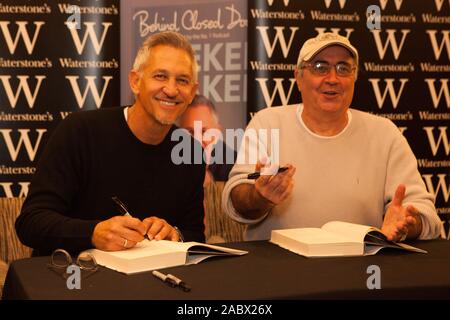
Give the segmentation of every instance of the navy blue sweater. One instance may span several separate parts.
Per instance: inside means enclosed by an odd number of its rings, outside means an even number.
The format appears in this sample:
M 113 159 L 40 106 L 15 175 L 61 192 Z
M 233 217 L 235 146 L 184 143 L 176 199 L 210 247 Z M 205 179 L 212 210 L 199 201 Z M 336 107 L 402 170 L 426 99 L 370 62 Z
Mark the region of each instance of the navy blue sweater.
M 204 232 L 203 183 L 205 171 L 205 164 L 187 164 L 175 165 L 171 160 L 172 149 L 180 142 L 171 140 L 171 135 L 176 126 L 172 127 L 165 139 L 158 145 L 150 145 L 140 142 L 130 130 L 125 120 L 122 107 L 73 113 L 60 124 L 50 139 L 40 159 L 21 213 L 16 222 L 17 235 L 24 244 L 38 250 L 34 254 L 47 255 L 57 248 L 62 248 L 75 253 L 92 247 L 91 239 L 93 231 L 97 223 L 120 214 L 110 197 L 118 196 L 128 207 L 133 216 L 142 220 L 147 217 L 154 216 L 165 219 L 168 223 L 179 228 L 187 241 L 204 241 Z M 187 132 L 181 139 L 188 139 L 193 150 L 196 142 Z

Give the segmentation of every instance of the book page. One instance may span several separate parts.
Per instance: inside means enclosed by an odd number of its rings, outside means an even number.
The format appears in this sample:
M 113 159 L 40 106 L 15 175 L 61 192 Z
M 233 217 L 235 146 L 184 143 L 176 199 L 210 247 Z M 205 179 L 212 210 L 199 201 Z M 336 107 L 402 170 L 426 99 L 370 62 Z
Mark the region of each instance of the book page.
M 341 243 L 346 243 L 353 242 L 348 238 L 336 233 L 331 232 L 318 228 L 298 228 L 296 229 L 292 229 L 276 230 L 279 234 L 297 241 L 300 242 L 310 244 L 318 244 Z
M 161 244 L 169 248 L 177 249 L 187 252 L 186 265 L 192 264 L 196 264 L 208 258 L 218 256 L 244 255 L 249 252 L 247 251 L 238 250 L 219 246 L 212 245 L 196 242 L 176 242 L 164 240 L 160 240 Z
M 341 235 L 362 243 L 365 243 L 365 255 L 370 255 L 375 254 L 382 248 L 391 248 L 402 249 L 422 253 L 427 253 L 426 251 L 403 243 L 388 241 L 380 229 L 374 227 L 350 223 L 338 221 L 331 221 L 322 226 L 322 229 Z
M 363 243 L 365 237 L 368 232 L 372 231 L 377 230 L 376 228 L 369 226 L 362 225 L 339 221 L 331 221 L 322 226 L 322 229 L 340 235 L 357 242 Z
M 212 255 L 217 254 L 221 254 L 226 253 L 232 255 L 242 255 L 248 253 L 247 251 L 240 250 L 228 248 L 220 246 L 212 245 L 203 243 L 195 242 L 177 242 L 166 240 L 160 240 L 156 242 L 160 243 L 160 245 L 168 248 L 172 248 L 174 250 L 181 250 L 187 252 L 191 252 L 190 248 L 195 247 L 195 251 L 201 251 L 204 253 L 208 253 Z
M 156 256 L 162 254 L 173 252 L 177 252 L 184 251 L 183 248 L 177 247 L 171 247 L 165 245 L 159 241 L 150 241 L 146 239 L 140 242 L 139 242 L 133 247 L 126 250 L 112 251 L 108 252 L 109 254 L 120 258 L 127 259 L 135 259 L 143 257 L 152 256 Z
M 383 250 L 383 246 L 375 245 L 365 245 L 364 251 L 364 255 L 366 256 L 370 255 L 374 255 L 380 251 L 382 248 Z

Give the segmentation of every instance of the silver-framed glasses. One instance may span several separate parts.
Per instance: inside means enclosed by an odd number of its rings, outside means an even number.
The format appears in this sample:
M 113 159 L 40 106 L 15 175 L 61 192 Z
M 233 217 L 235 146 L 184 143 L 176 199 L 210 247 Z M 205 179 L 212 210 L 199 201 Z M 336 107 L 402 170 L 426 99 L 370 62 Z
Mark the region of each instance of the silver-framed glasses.
M 55 249 L 50 258 L 50 262 L 48 265 L 49 268 L 55 272 L 60 275 L 66 280 L 70 274 L 67 273 L 67 268 L 74 264 L 80 268 L 83 277 L 87 277 L 95 273 L 98 269 L 98 265 L 94 256 L 90 253 L 86 251 L 81 252 L 74 263 L 72 257 L 66 250 L 62 249 Z

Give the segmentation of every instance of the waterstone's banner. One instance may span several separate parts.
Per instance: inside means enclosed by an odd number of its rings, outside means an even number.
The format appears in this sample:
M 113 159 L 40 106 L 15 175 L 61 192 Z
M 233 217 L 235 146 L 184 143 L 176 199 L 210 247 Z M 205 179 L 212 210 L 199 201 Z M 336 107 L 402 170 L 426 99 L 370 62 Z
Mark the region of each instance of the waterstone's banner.
M 418 160 L 419 169 L 428 190 L 436 196 L 436 206 L 448 233 L 450 184 L 450 157 L 449 134 L 450 112 L 449 76 L 450 68 L 450 2 L 441 0 L 375 0 L 371 1 L 355 0 L 327 0 L 307 1 L 285 0 L 249 0 L 248 16 L 249 24 L 248 119 L 257 111 L 263 108 L 281 105 L 298 104 L 301 99 L 295 83 L 294 72 L 300 48 L 305 40 L 324 32 L 335 32 L 348 38 L 359 50 L 359 71 L 352 107 L 386 117 L 395 122 L 409 142 Z
M 187 1 L 173 0 L 169 1 L 163 0 L 129 0 L 121 2 L 121 38 L 122 42 L 121 53 L 122 104 L 127 105 L 133 103 L 133 97 L 128 84 L 128 73 L 132 67 L 137 50 L 145 39 L 153 33 L 169 30 L 179 32 L 187 37 L 192 43 L 199 66 L 199 92 L 208 98 L 215 104 L 221 124 L 225 128 L 242 128 L 246 126 L 247 76 L 247 2 L 236 0 L 197 0 Z
M 19 197 L 26 196 L 32 175 L 35 171 L 36 162 L 55 126 L 71 112 L 116 105 L 120 104 L 120 67 L 119 63 L 120 29 L 120 5 L 118 0 L 81 0 L 73 1 L 53 0 L 49 1 L 17 0 L 1 0 L 0 5 L 0 197 Z

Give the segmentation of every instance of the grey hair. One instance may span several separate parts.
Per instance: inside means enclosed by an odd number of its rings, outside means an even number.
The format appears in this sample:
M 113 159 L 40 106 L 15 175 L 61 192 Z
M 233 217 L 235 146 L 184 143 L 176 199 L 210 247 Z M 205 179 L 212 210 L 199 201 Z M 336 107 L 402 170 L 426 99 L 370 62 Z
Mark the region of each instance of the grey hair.
M 179 33 L 171 31 L 166 31 L 151 35 L 144 41 L 142 45 L 139 49 L 135 58 L 133 65 L 133 70 L 141 74 L 143 68 L 148 59 L 151 49 L 152 48 L 161 45 L 171 46 L 172 47 L 183 50 L 188 54 L 191 59 L 192 63 L 192 73 L 193 71 L 194 82 L 197 82 L 198 74 L 198 65 L 195 57 L 195 53 L 188 39 L 183 35 Z

